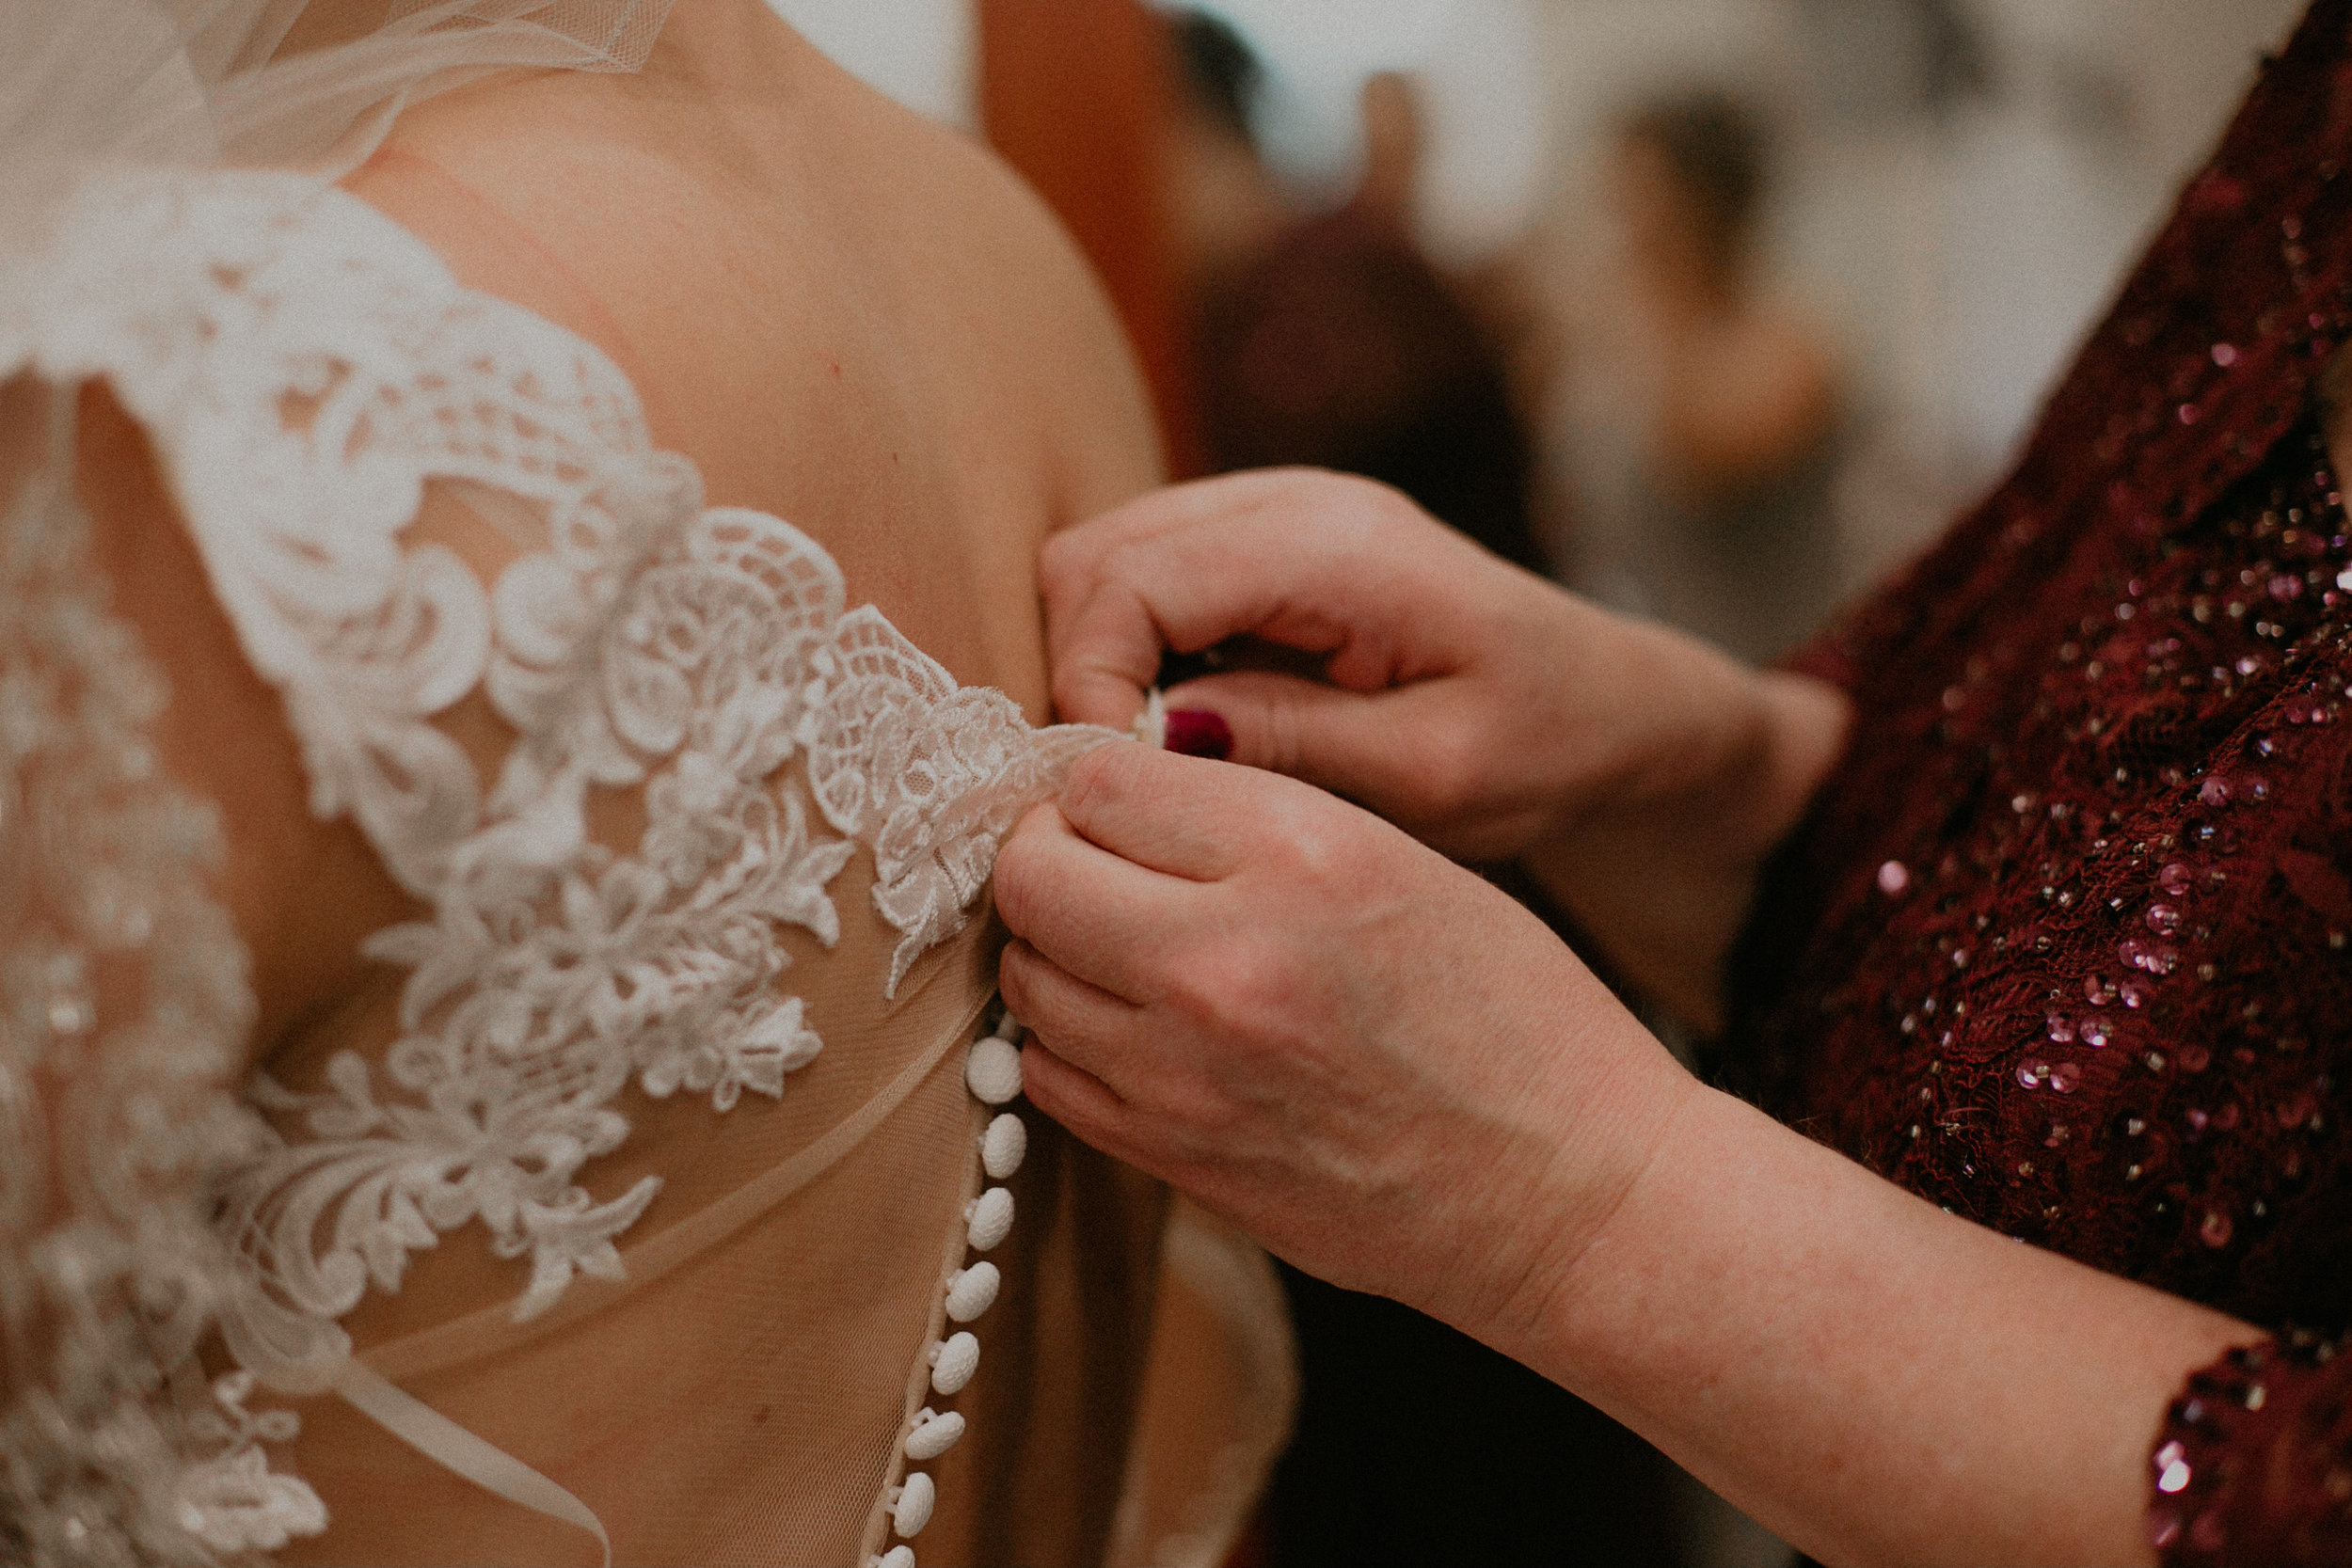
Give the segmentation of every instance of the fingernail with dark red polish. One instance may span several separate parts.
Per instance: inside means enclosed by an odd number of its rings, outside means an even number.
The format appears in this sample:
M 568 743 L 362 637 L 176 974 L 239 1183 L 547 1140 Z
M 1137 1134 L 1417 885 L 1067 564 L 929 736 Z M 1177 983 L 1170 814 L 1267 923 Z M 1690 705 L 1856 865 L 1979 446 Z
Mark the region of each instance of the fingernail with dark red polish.
M 1168 750 L 1183 754 L 1222 761 L 1230 757 L 1233 748 L 1233 735 L 1227 721 L 1218 713 L 1203 710 L 1178 710 L 1166 714 L 1165 746 Z

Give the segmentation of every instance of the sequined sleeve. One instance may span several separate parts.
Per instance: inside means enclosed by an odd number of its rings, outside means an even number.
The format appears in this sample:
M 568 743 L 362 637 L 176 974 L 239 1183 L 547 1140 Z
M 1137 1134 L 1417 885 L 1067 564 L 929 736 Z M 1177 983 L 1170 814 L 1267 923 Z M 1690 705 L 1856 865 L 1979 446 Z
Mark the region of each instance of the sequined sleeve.
M 2170 1408 L 2152 1458 L 2153 1499 L 2148 1515 L 2151 1539 L 2167 1568 L 2225 1568 L 2259 1564 L 2271 1568 L 2308 1568 L 2352 1563 L 2352 1358 L 2336 1357 L 2334 1341 L 2300 1335 L 2234 1351 L 2192 1376 Z

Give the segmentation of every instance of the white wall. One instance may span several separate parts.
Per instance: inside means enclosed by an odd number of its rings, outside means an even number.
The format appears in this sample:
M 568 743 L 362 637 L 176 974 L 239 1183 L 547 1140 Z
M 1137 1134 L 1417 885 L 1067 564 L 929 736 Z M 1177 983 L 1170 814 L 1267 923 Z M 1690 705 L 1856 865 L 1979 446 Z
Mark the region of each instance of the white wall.
M 976 36 L 971 0 L 768 0 L 772 8 L 838 63 L 872 86 L 922 113 L 968 130 L 977 126 Z
M 1197 8 L 1221 14 L 1259 51 L 1269 73 L 1256 126 L 1270 163 L 1308 199 L 1340 200 L 1352 189 L 1361 159 L 1358 95 L 1367 74 L 1390 69 L 1420 75 L 1428 144 L 1419 225 L 1425 244 L 1443 258 L 1466 264 L 1499 251 L 1523 232 L 1549 188 L 1551 120 L 1546 91 L 1542 38 L 1546 16 L 1558 0 L 1150 0 L 1164 9 Z

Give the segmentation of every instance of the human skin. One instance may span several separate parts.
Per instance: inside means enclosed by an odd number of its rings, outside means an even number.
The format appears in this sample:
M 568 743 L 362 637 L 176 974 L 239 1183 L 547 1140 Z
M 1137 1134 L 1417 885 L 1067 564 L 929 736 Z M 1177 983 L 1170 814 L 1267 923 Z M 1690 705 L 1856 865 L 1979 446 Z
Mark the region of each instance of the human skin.
M 712 505 L 750 506 L 781 516 L 820 542 L 842 567 L 852 604 L 871 602 L 961 682 L 1006 689 L 1040 722 L 1050 710 L 1034 562 L 1049 531 L 1132 496 L 1159 477 L 1151 419 L 1117 325 L 1082 261 L 1030 193 L 971 141 L 899 109 L 840 71 L 755 0 L 679 0 L 641 72 L 504 72 L 414 106 L 344 187 L 425 241 L 465 285 L 520 306 L 594 343 L 632 381 L 657 445 L 695 462 Z M 347 818 L 320 821 L 280 699 L 246 664 L 138 426 L 95 386 L 84 395 L 80 482 L 113 605 L 168 662 L 173 696 L 153 738 L 169 775 L 220 811 L 228 849 L 216 887 L 252 961 L 254 1065 L 302 1086 L 342 1049 L 377 1061 L 395 1028 L 399 973 L 360 956 L 362 938 L 418 912 Z M 695 1310 L 619 1307 L 519 1355 L 479 1359 L 422 1390 L 440 1410 L 592 1500 L 625 1562 L 711 1560 L 709 1539 L 755 1535 L 787 1438 L 741 1439 L 766 1414 L 732 1353 L 775 1336 L 754 1304 L 792 1260 L 740 1244 L 700 1262 Z M 464 1481 L 333 1401 L 308 1402 L 292 1461 L 326 1498 L 334 1527 L 281 1554 L 288 1562 L 594 1562 L 594 1543 Z M 343 1323 L 362 1347 L 515 1295 L 515 1265 L 467 1236 L 421 1258 L 400 1294 L 372 1293 Z M 628 1161 L 666 1175 L 670 1195 L 758 1155 L 761 1120 L 737 1113 L 664 1136 L 657 1118 L 678 1100 L 629 1107 L 638 1131 L 594 1178 L 626 1191 Z M 405 538 L 445 546 L 490 581 L 517 549 L 489 520 L 435 496 Z M 514 736 L 478 691 L 442 720 L 487 776 Z M 304 18 L 320 38 L 382 21 L 382 0 L 320 0 Z M 0 479 L 9 436 L 40 409 L 30 387 L 0 388 Z M 596 826 L 630 841 L 637 793 L 612 791 Z M 934 1532 L 948 1534 L 963 1497 L 947 1491 Z
M 1214 675 L 1169 696 L 1227 718 L 1243 768 L 1120 746 L 1094 752 L 1003 847 L 996 902 L 1017 938 L 1002 964 L 1007 1000 L 1035 1031 L 1025 1060 L 1030 1098 L 1085 1139 L 1173 1183 L 1309 1272 L 1426 1310 L 1534 1368 L 1630 1425 L 1790 1543 L 1830 1563 L 2147 1563 L 2148 1449 L 2185 1373 L 2262 1333 L 2215 1312 L 2013 1242 L 1944 1212 L 1689 1075 L 1536 919 L 1438 852 L 1529 857 L 1620 963 L 1707 1010 L 1762 857 L 1787 832 L 1843 739 L 1843 699 L 1810 681 L 1749 673 L 1672 634 L 1613 618 L 1457 544 L 1386 491 L 1332 476 L 1289 473 L 1207 482 L 1136 501 L 1050 545 L 1043 570 L 1058 698 L 1069 716 L 1115 723 L 1132 713 L 1164 646 L 1188 652 L 1248 634 L 1329 656 L 1328 686 L 1261 672 Z M 1312 785 L 1322 784 L 1389 814 L 1393 827 Z
M 1052 542 L 1041 560 L 1058 703 L 1065 717 L 1131 716 L 1156 675 L 1164 646 L 1189 653 L 1244 635 L 1327 657 L 1327 686 L 1263 672 L 1227 673 L 1168 693 L 1171 709 L 1196 702 L 1229 721 L 1238 762 L 1306 779 L 1371 808 L 1449 855 L 1485 862 L 1522 856 L 1631 978 L 1695 1022 L 1712 1022 L 1720 1005 L 1720 966 L 1746 911 L 1757 865 L 1791 824 L 1841 743 L 1845 700 L 1817 681 L 1751 672 L 1696 641 L 1605 612 L 1434 526 L 1400 494 L 1366 481 L 1295 469 L 1240 475 L 1163 491 Z

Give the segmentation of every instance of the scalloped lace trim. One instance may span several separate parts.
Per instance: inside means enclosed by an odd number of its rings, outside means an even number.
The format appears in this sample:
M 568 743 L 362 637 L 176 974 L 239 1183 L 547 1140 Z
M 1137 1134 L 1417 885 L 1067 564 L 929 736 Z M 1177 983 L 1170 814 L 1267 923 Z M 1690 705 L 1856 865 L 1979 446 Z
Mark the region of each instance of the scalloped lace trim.
M 549 1307 L 577 1275 L 618 1275 L 616 1238 L 645 1210 L 658 1178 L 599 1202 L 579 1176 L 628 1136 L 620 1093 L 776 1096 L 822 1045 L 780 981 L 787 926 L 832 944 L 839 921 L 827 887 L 863 843 L 876 857 L 875 907 L 900 935 L 889 985 L 964 924 L 1006 831 L 1108 731 L 1030 727 L 1003 693 L 961 687 L 869 607 L 847 611 L 841 572 L 815 541 L 765 513 L 704 507 L 695 469 L 651 445 L 632 388 L 595 348 L 532 314 L 461 288 L 422 243 L 353 198 L 296 175 L 158 172 L 111 176 L 85 190 L 55 247 L 0 307 L 0 367 L 30 366 L 57 386 L 103 375 L 157 443 L 213 582 L 256 670 L 282 692 L 322 817 L 349 814 L 432 917 L 376 933 L 365 951 L 409 970 L 383 1072 L 343 1053 L 312 1093 L 262 1082 L 259 1102 L 295 1117 L 309 1136 L 284 1142 L 247 1124 L 243 1152 L 216 1179 L 240 1264 L 217 1317 L 239 1364 L 288 1392 L 326 1387 L 350 1349 L 337 1321 L 371 1288 L 397 1290 L 410 1253 L 478 1220 L 497 1255 L 529 1261 L 517 1318 Z M 487 590 L 446 549 L 402 542 L 430 480 L 483 486 L 528 508 L 545 539 Z M 521 738 L 487 782 L 434 718 L 480 689 Z M 648 823 L 633 854 L 594 843 L 583 821 L 590 788 L 643 786 Z

